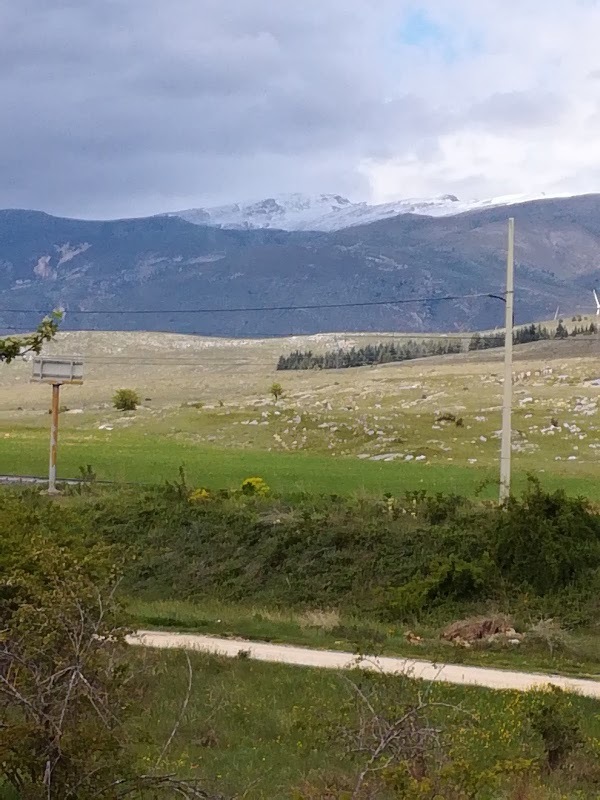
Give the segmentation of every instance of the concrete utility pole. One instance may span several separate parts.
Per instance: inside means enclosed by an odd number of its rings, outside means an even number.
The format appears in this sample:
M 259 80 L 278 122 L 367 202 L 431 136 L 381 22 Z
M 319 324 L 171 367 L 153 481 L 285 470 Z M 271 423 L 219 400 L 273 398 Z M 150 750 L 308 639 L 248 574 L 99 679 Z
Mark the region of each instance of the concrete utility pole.
M 502 415 L 502 426 L 499 499 L 501 504 L 506 503 L 510 496 L 511 483 L 512 409 L 513 382 L 512 369 L 513 334 L 514 316 L 514 239 L 515 221 L 513 217 L 508 220 L 508 238 L 507 269 L 505 302 L 505 338 L 504 361 L 504 377 Z

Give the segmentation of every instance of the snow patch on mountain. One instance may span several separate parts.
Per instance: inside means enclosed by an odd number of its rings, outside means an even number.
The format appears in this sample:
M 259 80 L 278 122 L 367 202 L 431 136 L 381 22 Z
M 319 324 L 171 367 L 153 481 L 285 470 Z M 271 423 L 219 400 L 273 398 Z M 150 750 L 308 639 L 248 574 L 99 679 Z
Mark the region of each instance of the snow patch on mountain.
M 170 216 L 178 216 L 192 223 L 202 225 L 214 225 L 231 229 L 274 228 L 288 230 L 310 230 L 325 217 L 353 206 L 351 201 L 339 195 L 324 194 L 311 196 L 295 193 L 248 203 L 237 203 L 216 207 L 193 209 L 170 213 Z
M 353 202 L 343 196 L 332 194 L 306 195 L 295 193 L 248 203 L 237 203 L 215 207 L 190 209 L 171 213 L 167 216 L 176 216 L 195 224 L 216 226 L 231 229 L 275 228 L 289 231 L 296 230 L 332 231 L 371 223 L 380 220 L 406 214 L 412 214 L 439 217 L 451 216 L 495 207 L 508 206 L 548 198 L 545 194 L 517 194 L 476 201 L 462 201 L 450 194 L 428 199 L 402 199 L 382 204 L 369 204 L 365 202 Z M 567 197 L 572 195 L 551 195 Z

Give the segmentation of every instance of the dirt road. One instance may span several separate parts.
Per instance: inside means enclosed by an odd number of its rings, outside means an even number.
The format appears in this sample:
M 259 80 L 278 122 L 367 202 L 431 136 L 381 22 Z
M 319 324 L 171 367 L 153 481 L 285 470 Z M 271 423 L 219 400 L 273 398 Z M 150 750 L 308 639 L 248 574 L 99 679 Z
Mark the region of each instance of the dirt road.
M 403 673 L 419 679 L 491 688 L 524 691 L 533 688 L 551 684 L 585 696 L 600 699 L 600 681 L 571 678 L 557 675 L 550 675 L 449 664 L 435 664 L 431 662 L 412 659 L 385 657 L 359 660 L 351 653 L 256 642 L 239 639 L 223 639 L 204 635 L 149 631 L 140 631 L 129 639 L 131 644 L 163 649 L 168 648 L 194 650 L 234 657 L 244 650 L 252 659 L 301 666 L 334 669 L 347 669 L 358 666 L 363 669 L 377 669 L 385 673 Z

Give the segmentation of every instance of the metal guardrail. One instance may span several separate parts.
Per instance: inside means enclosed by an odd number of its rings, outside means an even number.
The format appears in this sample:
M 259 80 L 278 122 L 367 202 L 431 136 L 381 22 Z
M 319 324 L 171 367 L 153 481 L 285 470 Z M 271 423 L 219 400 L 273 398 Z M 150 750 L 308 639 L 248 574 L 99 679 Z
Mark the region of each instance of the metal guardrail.
M 44 477 L 24 475 L 0 475 L 0 485 L 48 485 L 48 477 Z M 99 485 L 142 485 L 144 484 L 133 482 L 125 482 L 95 479 L 91 480 L 83 478 L 64 478 L 66 479 L 57 478 L 57 484 L 68 485 L 76 485 L 89 483 Z

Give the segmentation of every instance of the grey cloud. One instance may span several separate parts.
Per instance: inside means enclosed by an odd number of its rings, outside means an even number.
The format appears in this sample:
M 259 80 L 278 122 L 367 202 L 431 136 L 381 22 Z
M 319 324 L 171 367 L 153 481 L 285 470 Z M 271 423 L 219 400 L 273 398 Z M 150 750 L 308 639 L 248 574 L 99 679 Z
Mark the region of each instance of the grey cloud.
M 435 150 L 437 137 L 455 122 L 414 95 L 396 96 L 395 79 L 382 52 L 383 31 L 397 5 L 386 0 L 335 0 L 297 4 L 258 0 L 173 0 L 168 4 L 160 0 L 19 0 L 0 9 L 0 96 L 6 124 L 0 125 L 0 206 L 40 207 L 59 213 L 102 216 L 147 213 L 179 205 L 256 196 L 274 191 L 309 190 L 365 191 L 364 179 L 356 171 L 361 158 L 387 158 L 403 148 Z
M 537 91 L 512 91 L 514 92 L 496 93 L 470 108 L 466 116 L 470 122 L 477 123 L 495 130 L 510 130 L 532 128 L 548 125 L 555 123 L 563 116 L 567 109 L 567 104 L 565 99 L 553 93 Z

